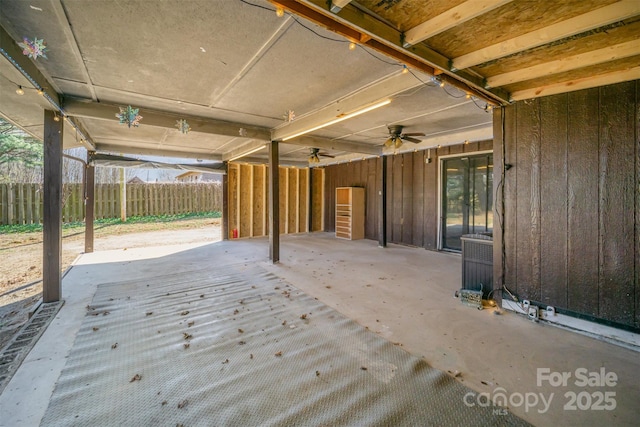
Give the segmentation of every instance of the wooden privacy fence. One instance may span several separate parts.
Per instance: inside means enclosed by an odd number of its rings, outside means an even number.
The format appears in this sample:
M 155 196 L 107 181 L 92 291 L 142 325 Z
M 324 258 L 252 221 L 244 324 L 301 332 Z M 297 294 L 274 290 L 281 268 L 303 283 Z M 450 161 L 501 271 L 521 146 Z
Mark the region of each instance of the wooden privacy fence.
M 222 211 L 222 186 L 218 183 L 144 183 L 142 184 L 127 184 L 126 191 L 127 216 L 171 215 L 189 213 Z M 0 184 L 0 212 L 2 225 L 17 224 L 33 224 L 42 222 L 42 186 L 38 184 Z M 120 184 L 95 184 L 95 219 L 120 218 Z M 63 222 L 83 221 L 85 208 L 82 184 L 63 184 Z

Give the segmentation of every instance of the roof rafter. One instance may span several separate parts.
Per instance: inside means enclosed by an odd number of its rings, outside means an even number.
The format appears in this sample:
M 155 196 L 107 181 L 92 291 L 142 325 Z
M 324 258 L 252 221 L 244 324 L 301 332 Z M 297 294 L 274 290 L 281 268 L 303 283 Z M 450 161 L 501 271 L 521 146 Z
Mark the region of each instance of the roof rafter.
M 626 42 L 579 54 L 562 58 L 557 60 L 547 62 L 501 74 L 487 77 L 487 87 L 495 87 L 502 86 L 535 78 L 556 74 L 602 63 L 632 56 L 640 54 L 640 42 L 637 40 L 631 40 Z
M 493 10 L 514 0 L 468 0 L 442 13 L 412 28 L 405 33 L 405 37 L 404 48 L 408 47 L 441 33 L 447 30 Z
M 339 12 L 342 8 L 351 2 L 351 0 L 331 0 L 331 11 L 335 13 Z
M 555 41 L 578 34 L 640 14 L 640 2 L 636 0 L 623 0 L 591 11 L 583 14 L 557 23 L 504 41 L 460 56 L 452 60 L 452 70 L 460 70 L 484 63 L 546 44 Z
M 610 72 L 597 75 L 568 81 L 560 82 L 544 86 L 516 91 L 512 93 L 512 100 L 516 101 L 580 90 L 622 82 L 640 79 L 640 66 L 623 70 Z
M 361 11 L 353 5 L 347 5 L 337 14 L 331 13 L 325 0 L 268 0 L 273 4 L 277 5 L 347 38 L 354 41 L 363 40 L 362 34 L 372 37 L 362 44 L 421 71 L 434 75 L 437 69 L 444 71 L 448 76 L 445 80 L 453 86 L 475 95 L 492 103 L 503 103 L 508 102 L 509 95 L 501 89 L 485 89 L 483 79 L 477 75 L 464 70 L 456 71 L 450 71 L 450 60 L 421 43 L 405 49 L 402 44 L 403 34 L 396 29 Z

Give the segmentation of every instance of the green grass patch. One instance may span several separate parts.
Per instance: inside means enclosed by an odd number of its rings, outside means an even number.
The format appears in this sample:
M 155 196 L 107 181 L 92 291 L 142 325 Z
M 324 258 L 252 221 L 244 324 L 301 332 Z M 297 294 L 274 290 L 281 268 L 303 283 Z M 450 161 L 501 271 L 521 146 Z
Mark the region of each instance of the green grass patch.
M 122 222 L 119 218 L 113 218 L 99 219 L 94 221 L 94 226 L 124 225 L 150 223 L 165 223 L 183 220 L 213 218 L 221 218 L 221 212 L 213 212 L 187 213 L 182 214 L 168 215 L 138 216 L 128 217 L 126 222 Z M 43 228 L 42 224 L 24 224 L 20 225 L 0 225 L 0 234 L 21 233 L 41 232 Z M 74 222 L 70 223 L 65 223 L 61 226 L 63 230 L 72 230 L 80 228 L 84 228 L 84 222 Z

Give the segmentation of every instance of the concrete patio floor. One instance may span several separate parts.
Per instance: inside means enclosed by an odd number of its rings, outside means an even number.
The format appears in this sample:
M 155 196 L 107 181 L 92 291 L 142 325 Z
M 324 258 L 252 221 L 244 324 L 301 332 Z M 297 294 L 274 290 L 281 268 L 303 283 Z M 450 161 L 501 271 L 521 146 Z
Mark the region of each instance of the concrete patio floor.
M 274 265 L 267 263 L 268 243 L 266 239 L 239 240 L 205 244 L 193 244 L 98 252 L 81 256 L 63 280 L 64 306 L 28 356 L 0 397 L 0 426 L 39 426 L 55 386 L 96 289 L 97 284 L 207 268 L 217 271 L 237 262 L 255 263 L 301 290 L 414 355 L 423 358 L 429 365 L 455 376 L 460 382 L 490 399 L 502 392 L 510 402 L 508 411 L 535 425 L 634 425 L 640 415 L 637 404 L 640 399 L 640 358 L 638 352 L 590 337 L 541 323 L 534 323 L 522 316 L 506 312 L 496 315 L 494 309 L 478 310 L 463 305 L 452 296 L 460 286 L 460 256 L 394 245 L 382 250 L 373 240 L 347 241 L 335 239 L 331 233 L 282 236 L 281 263 Z M 579 373 L 596 376 L 603 371 L 616 374 L 615 385 L 581 384 Z M 539 378 L 538 369 L 547 369 L 549 373 L 570 372 L 566 386 Z M 457 406 L 480 404 L 475 400 L 451 402 L 452 412 Z M 604 409 L 598 410 L 596 403 L 604 392 L 609 393 Z

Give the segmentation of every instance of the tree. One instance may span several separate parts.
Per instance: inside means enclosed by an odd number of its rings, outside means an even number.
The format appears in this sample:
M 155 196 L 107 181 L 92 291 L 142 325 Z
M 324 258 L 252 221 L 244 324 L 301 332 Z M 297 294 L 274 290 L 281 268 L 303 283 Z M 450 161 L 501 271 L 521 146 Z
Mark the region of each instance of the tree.
M 63 159 L 63 182 L 68 183 L 82 183 L 84 179 L 84 163 L 77 160 L 65 157 Z M 82 148 L 65 149 L 64 154 L 83 160 L 86 160 L 86 150 Z
M 37 140 L 24 133 L 19 129 L 10 123 L 0 118 L 0 165 L 13 162 L 21 163 L 30 167 L 42 165 L 43 157 L 43 147 Z
M 2 164 L 14 162 L 21 163 L 29 167 L 38 166 L 42 165 L 43 156 L 42 145 L 34 141 L 31 141 L 27 138 L 14 135 L 0 134 L 0 165 Z
M 31 182 L 38 181 L 41 174 L 41 168 L 43 161 L 43 147 L 41 143 L 12 124 L 0 118 L 0 181 L 17 182 Z

